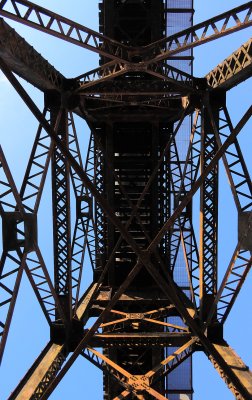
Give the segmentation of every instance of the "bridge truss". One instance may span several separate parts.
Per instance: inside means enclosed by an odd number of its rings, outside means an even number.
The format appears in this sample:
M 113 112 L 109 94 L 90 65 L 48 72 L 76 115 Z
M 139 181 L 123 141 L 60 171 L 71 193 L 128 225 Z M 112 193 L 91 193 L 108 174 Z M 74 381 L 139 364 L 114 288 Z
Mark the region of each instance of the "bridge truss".
M 193 1 L 187 0 L 180 9 L 173 0 L 131 0 L 103 1 L 100 5 L 100 29 L 99 33 L 26 0 L 1 0 L 0 7 L 0 68 L 37 120 L 39 124 L 21 188 L 17 188 L 3 150 L 0 147 L 0 212 L 2 219 L 2 254 L 0 264 L 0 294 L 0 359 L 3 358 L 22 277 L 26 274 L 49 326 L 49 341 L 27 373 L 11 394 L 9 400 L 48 399 L 77 358 L 83 356 L 103 372 L 104 399 L 192 399 L 192 356 L 195 351 L 203 351 L 237 399 L 252 399 L 252 373 L 226 341 L 223 334 L 223 327 L 250 270 L 252 245 L 251 232 L 252 182 L 237 138 L 251 117 L 252 105 L 234 127 L 226 103 L 227 92 L 251 76 L 252 47 L 250 39 L 203 78 L 195 78 L 192 72 L 193 48 L 252 26 L 252 1 L 196 25 L 192 25 Z M 8 18 L 99 54 L 101 63 L 97 68 L 73 79 L 67 79 L 59 72 L 6 23 Z M 237 243 L 222 281 L 218 282 L 218 231 L 219 161 L 223 162 L 238 215 L 238 232 Z M 53 230 L 53 268 L 47 266 L 39 247 L 37 219 L 48 170 L 51 172 Z M 91 131 L 88 151 L 84 161 L 75 120 L 76 115 L 85 120 Z M 44 92 L 44 110 L 39 109 L 18 79 L 17 75 Z M 193 197 L 200 192 L 200 232 L 194 231 L 192 211 Z M 93 281 L 83 294 L 87 256 L 93 271 Z

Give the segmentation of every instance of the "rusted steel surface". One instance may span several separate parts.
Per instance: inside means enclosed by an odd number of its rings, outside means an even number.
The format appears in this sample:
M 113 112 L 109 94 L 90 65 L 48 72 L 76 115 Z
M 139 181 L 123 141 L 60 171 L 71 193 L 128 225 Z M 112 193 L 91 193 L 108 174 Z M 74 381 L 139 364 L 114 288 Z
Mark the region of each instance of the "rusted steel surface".
M 124 56 L 126 52 L 125 48 L 122 44 L 108 38 L 82 25 L 68 19 L 29 1 L 23 0 L 16 0 L 12 1 L 4 0 L 0 4 L 0 15 L 1 15 L 37 29 L 77 45 L 88 49 L 110 58 L 117 60 Z M 8 7 L 9 4 L 13 4 L 13 11 L 9 11 Z M 32 15 L 36 15 L 36 20 L 35 22 Z M 23 8 L 25 8 L 25 13 L 23 13 Z M 102 41 L 103 45 L 100 45 L 100 41 Z M 48 22 L 43 22 L 45 20 Z
M 207 80 L 209 85 L 213 88 L 220 88 L 226 90 L 228 90 L 247 79 L 251 76 L 252 66 L 252 39 L 250 39 L 245 43 L 238 49 L 223 61 L 215 68 L 206 75 Z
M 251 218 L 252 192 L 251 179 L 238 142 L 238 135 L 252 116 L 251 105 L 236 126 L 232 125 L 225 103 L 225 91 L 250 76 L 251 40 L 204 78 L 194 78 L 190 68 L 185 72 L 176 67 L 176 60 L 189 65 L 193 58 L 191 49 L 251 25 L 252 1 L 201 23 L 170 35 L 167 27 L 174 16 L 193 15 L 192 1 L 188 9 L 169 7 L 169 1 L 102 2 L 100 9 L 100 34 L 26 0 L 1 0 L 0 7 L 1 15 L 100 54 L 100 67 L 68 81 L 39 55 L 4 22 L 0 20 L 0 68 L 38 121 L 39 125 L 20 192 L 16 188 L 4 154 L 0 150 L 0 211 L 3 221 L 3 252 L 0 264 L 0 286 L 4 293 L 0 306 L 7 311 L 0 323 L 2 339 L 0 357 L 3 353 L 23 272 L 27 275 L 50 327 L 50 341 L 11 395 L 10 399 L 47 399 L 80 355 L 102 370 L 104 379 L 104 400 L 142 398 L 166 399 L 180 394 L 181 387 L 188 386 L 182 392 L 192 400 L 191 358 L 195 350 L 203 350 L 238 399 L 251 398 L 251 373 L 234 352 L 223 340 L 223 326 L 233 306 L 251 267 Z M 222 158 L 238 213 L 238 243 L 220 286 L 217 281 L 218 165 Z M 37 238 L 37 217 L 50 161 L 52 165 L 52 197 L 55 277 L 53 283 L 40 251 Z M 23 77 L 45 92 L 45 110 L 41 112 L 13 73 Z M 86 120 L 91 131 L 86 161 L 83 160 L 74 113 Z M 197 191 L 201 191 L 201 207 L 200 250 L 192 218 L 192 201 Z M 93 282 L 82 296 L 83 272 L 88 254 L 93 272 Z M 182 368 L 186 368 L 186 376 L 181 377 L 176 390 L 170 387 L 174 369 L 179 376 Z M 71 235 L 71 217 L 75 217 L 74 231 Z M 89 328 L 85 325 L 92 318 L 96 319 Z M 185 150 L 180 144 L 182 134 Z M 7 269 L 7 261 L 13 264 Z
M 252 373 L 237 354 L 226 342 L 218 344 L 214 344 L 216 351 L 224 357 L 228 365 L 230 365 L 235 374 L 243 386 L 246 393 L 242 397 L 241 395 L 225 375 L 225 371 L 221 369 L 212 357 L 209 357 L 214 366 L 222 378 L 226 383 L 237 399 L 244 400 L 251 398 L 252 394 Z
M 31 46 L 12 28 L 0 17 L 0 54 L 1 56 L 13 71 L 33 85 L 43 91 L 53 89 L 61 91 L 65 80 L 65 77 L 59 72 Z
M 150 60 L 147 62 L 154 62 L 166 59 L 167 56 L 170 56 L 219 38 L 247 27 L 252 25 L 251 13 L 252 9 L 252 3 L 251 1 L 239 7 L 237 7 L 229 11 L 207 20 L 179 33 L 161 40 L 146 47 L 143 51 L 148 52 Z M 165 46 L 166 50 L 163 50 Z

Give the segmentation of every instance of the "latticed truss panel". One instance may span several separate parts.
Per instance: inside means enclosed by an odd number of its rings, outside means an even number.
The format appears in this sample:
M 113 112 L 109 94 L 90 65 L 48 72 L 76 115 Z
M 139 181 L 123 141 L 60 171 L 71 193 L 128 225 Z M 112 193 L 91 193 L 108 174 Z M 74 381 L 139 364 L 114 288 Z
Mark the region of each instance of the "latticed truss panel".
M 252 53 L 251 44 L 252 44 L 251 39 L 245 43 L 236 51 L 230 56 L 226 59 L 213 70 L 206 76 L 208 83 L 211 87 L 221 87 L 229 89 L 236 84 L 237 80 L 241 81 L 247 79 L 249 75 L 249 71 L 251 68 L 251 57 Z

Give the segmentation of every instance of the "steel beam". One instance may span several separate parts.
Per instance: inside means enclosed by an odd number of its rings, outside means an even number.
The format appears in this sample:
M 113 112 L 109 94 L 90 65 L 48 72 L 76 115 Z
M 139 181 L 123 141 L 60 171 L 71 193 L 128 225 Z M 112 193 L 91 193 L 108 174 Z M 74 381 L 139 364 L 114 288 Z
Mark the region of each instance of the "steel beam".
M 70 168 L 68 160 L 58 147 L 56 145 L 52 155 L 52 195 L 53 217 L 54 256 L 54 269 L 55 289 L 61 300 L 67 316 L 71 318 L 72 309 L 71 264 L 71 232 L 70 209 Z M 62 110 L 61 113 L 60 121 L 56 129 L 56 133 L 61 142 L 63 142 L 67 149 L 69 149 L 68 119 L 66 110 Z M 50 110 L 51 112 L 51 125 L 54 126 L 59 111 L 59 107 L 53 105 Z
M 59 72 L 31 46 L 12 28 L 0 17 L 0 55 L 5 61 L 10 68 L 12 70 L 27 81 L 42 91 L 55 89 L 53 90 L 61 91 L 66 78 Z
M 42 194 L 47 173 L 53 149 L 53 144 L 48 134 L 44 130 L 41 123 L 38 128 L 24 177 L 20 191 L 20 195 L 23 206 L 26 211 L 32 213 L 37 214 Z M 45 108 L 43 112 L 44 117 L 48 120 L 48 110 Z
M 228 57 L 223 61 L 215 68 L 206 75 L 206 78 L 209 86 L 220 89 L 229 90 L 247 79 L 251 77 L 252 69 L 252 39 L 250 39 Z
M 32 399 L 37 400 L 41 398 L 41 395 L 47 386 L 49 382 L 53 379 L 65 361 L 66 357 L 66 351 L 64 348 L 64 346 L 51 343 L 49 343 L 35 362 L 32 368 L 28 372 L 25 377 L 20 383 L 13 393 L 10 395 L 9 400 L 25 400 Z
M 207 317 L 206 325 L 208 325 L 213 318 L 213 322 L 224 324 L 231 310 L 247 276 L 251 268 L 252 262 L 252 258 L 250 252 L 247 250 L 242 249 L 241 245 L 242 244 L 238 243 L 232 256 L 226 272 L 224 276 L 215 298 L 212 306 Z
M 106 37 L 82 25 L 68 19 L 29 1 L 23 0 L 2 0 L 0 3 L 0 15 L 22 23 L 49 34 L 79 46 L 93 51 L 110 59 L 120 60 L 121 59 L 127 57 L 127 47 L 116 41 Z
M 146 65 L 143 63 L 127 63 L 121 62 L 115 63 L 112 61 L 105 64 L 100 67 L 90 71 L 75 78 L 79 82 L 79 86 L 76 90 L 76 93 L 80 94 L 85 93 L 87 89 L 93 88 L 93 92 L 96 93 L 95 88 L 101 84 L 116 78 L 122 75 L 130 76 L 138 73 L 151 75 L 169 83 L 178 90 L 191 93 L 194 89 L 194 79 L 191 75 L 176 68 L 166 63 L 155 63 Z
M 158 62 L 176 54 L 183 52 L 187 50 L 227 35 L 248 27 L 252 25 L 252 2 L 250 1 L 240 6 L 205 21 L 185 30 L 151 44 L 142 49 L 143 56 L 149 60 L 145 63 L 149 63 Z
M 200 302 L 201 318 L 205 320 L 213 301 L 217 291 L 217 270 L 218 216 L 218 165 L 217 162 L 215 166 L 210 172 L 204 181 L 201 187 L 200 200 L 200 251 L 199 255 L 200 261 Z M 202 112 L 202 138 L 201 161 L 201 171 L 204 171 L 214 157 L 218 148 L 214 133 L 207 110 L 204 108 Z M 217 126 L 219 118 L 218 104 L 214 109 L 212 116 Z
M 237 399 L 246 400 L 252 398 L 252 373 L 232 348 L 225 342 L 218 344 L 214 344 L 215 349 L 226 361 L 234 373 L 237 377 L 242 386 L 246 389 L 247 394 L 242 396 L 226 375 L 224 369 L 223 371 L 211 356 L 209 358 L 212 363 L 222 378 L 226 383 L 229 388 Z
M 223 156 L 223 161 L 228 178 L 230 186 L 239 215 L 240 214 L 250 211 L 252 206 L 252 184 L 250 175 L 237 138 L 236 138 Z M 221 147 L 225 139 L 229 136 L 233 129 L 233 125 L 229 113 L 225 104 L 220 106 L 219 123 L 219 128 L 217 125 L 213 117 L 213 111 L 208 101 L 206 104 L 215 136 L 218 147 Z
M 11 400 L 25 400 L 32 399 L 36 400 L 40 399 L 50 382 L 53 380 L 60 370 L 65 362 L 69 353 L 67 346 L 54 344 L 56 343 L 49 342 L 20 382 L 8 399 Z M 84 319 L 86 317 L 88 308 L 92 299 L 94 293 L 97 288 L 97 284 L 93 284 L 87 291 L 79 303 L 77 310 L 77 315 L 80 320 Z
M 72 291 L 72 308 L 76 311 L 78 303 L 82 278 L 83 267 L 86 249 L 88 250 L 93 271 L 95 267 L 94 246 L 92 238 L 95 236 L 95 232 L 92 207 L 92 198 L 86 189 L 79 177 L 74 170 L 70 169 L 70 174 L 76 201 L 76 218 L 71 247 L 71 280 L 72 282 L 70 286 Z M 69 112 L 68 115 L 68 127 L 69 147 L 69 151 L 79 164 L 79 165 L 83 167 L 81 153 L 75 125 L 73 113 Z M 91 170 L 92 171 L 94 167 L 94 157 L 92 139 L 90 136 L 90 140 L 85 168 L 86 172 Z M 90 172 L 92 174 L 91 179 L 93 182 L 93 174 Z
M 6 160 L 1 147 L 0 148 L 0 211 L 3 222 L 3 252 L 1 256 L 0 267 L 1 308 L 0 335 L 1 339 L 0 346 L 0 361 L 1 361 L 3 354 L 9 331 L 15 305 L 23 272 L 27 254 L 26 252 L 22 251 L 20 259 L 17 252 L 21 239 L 24 245 L 25 234 L 23 222 L 21 214 L 23 210 L 17 190 Z M 15 214 L 17 203 L 19 204 L 18 212 Z M 18 244 L 18 238 L 19 237 L 20 241 Z
M 150 386 L 160 378 L 160 371 L 165 372 L 166 375 L 180 365 L 183 360 L 191 353 L 191 346 L 195 343 L 195 339 L 192 339 L 180 348 L 179 348 L 172 354 L 161 362 L 161 363 L 145 374 L 141 375 L 134 375 L 119 366 L 107 357 L 101 354 L 95 349 L 88 347 L 82 354 L 85 358 L 92 362 L 102 370 L 107 371 L 124 387 L 128 389 L 126 391 L 133 392 L 137 397 L 142 398 L 140 393 L 145 392 L 151 395 L 152 398 L 159 399 L 167 399 Z M 118 399 L 123 398 L 127 394 L 124 390 L 119 396 Z

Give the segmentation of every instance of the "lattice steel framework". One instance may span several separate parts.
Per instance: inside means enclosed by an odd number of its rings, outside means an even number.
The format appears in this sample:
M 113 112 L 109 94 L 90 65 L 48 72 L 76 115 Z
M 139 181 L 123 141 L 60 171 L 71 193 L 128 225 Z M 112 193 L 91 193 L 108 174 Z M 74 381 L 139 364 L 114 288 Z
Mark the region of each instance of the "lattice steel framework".
M 1 0 L 0 5 L 0 42 L 0 68 L 38 121 L 39 125 L 20 191 L 16 186 L 2 148 L 0 148 L 0 211 L 3 229 L 3 249 L 0 264 L 0 336 L 0 360 L 3 357 L 23 273 L 27 276 L 50 327 L 50 341 L 10 396 L 10 400 L 47 399 L 77 358 L 82 356 L 103 371 L 104 399 L 193 399 L 191 372 L 192 354 L 203 350 L 237 399 L 252 399 L 252 373 L 223 338 L 223 326 L 250 270 L 252 245 L 251 232 L 252 182 L 238 142 L 238 136 L 252 115 L 251 105 L 237 124 L 233 127 L 226 103 L 226 91 L 251 76 L 251 39 L 204 77 L 195 79 L 192 68 L 192 48 L 252 26 L 252 1 L 193 27 L 193 0 L 179 2 L 172 0 L 103 0 L 100 5 L 100 34 L 26 0 Z M 53 67 L 6 23 L 7 17 L 99 54 L 101 66 L 74 79 L 67 79 Z M 222 281 L 218 283 L 218 201 L 219 163 L 222 158 L 238 214 L 238 242 Z M 41 197 L 50 165 L 51 169 L 54 269 L 46 265 L 38 245 L 37 220 Z M 87 156 L 84 163 L 74 116 L 81 116 L 88 124 L 91 132 Z M 20 76 L 44 92 L 44 110 L 40 111 L 15 75 Z M 83 295 L 82 287 L 85 253 L 89 256 L 93 272 L 93 281 Z M 200 191 L 200 233 L 194 231 L 192 215 L 192 199 Z M 92 317 L 96 320 L 90 328 L 85 327 Z

